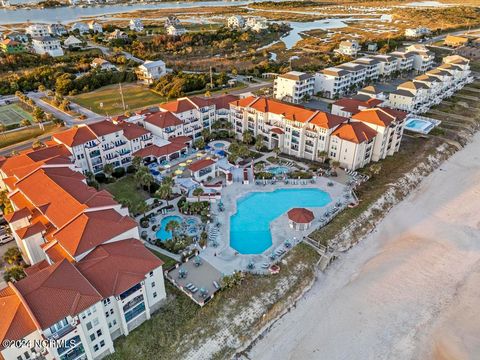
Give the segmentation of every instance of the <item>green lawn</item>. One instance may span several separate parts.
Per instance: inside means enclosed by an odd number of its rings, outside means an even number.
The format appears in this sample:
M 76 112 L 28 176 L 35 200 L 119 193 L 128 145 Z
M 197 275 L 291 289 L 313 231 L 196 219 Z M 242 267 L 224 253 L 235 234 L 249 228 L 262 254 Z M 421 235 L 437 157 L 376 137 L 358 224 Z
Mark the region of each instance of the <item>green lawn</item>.
M 49 124 L 45 126 L 45 130 L 43 131 L 37 126 L 26 129 L 23 129 L 11 132 L 0 134 L 0 148 L 2 148 L 24 141 L 31 139 L 36 138 L 42 135 L 47 134 L 58 127 L 54 124 Z
M 32 117 L 30 113 L 21 108 L 18 104 L 10 104 L 8 105 L 0 106 L 0 122 L 7 126 L 13 124 L 20 123 L 21 120 L 26 119 L 32 121 Z
M 123 108 L 119 85 L 112 85 L 106 86 L 94 91 L 71 97 L 70 100 L 99 114 L 106 115 L 115 115 L 122 114 L 129 110 L 133 110 L 159 104 L 166 99 L 162 97 L 144 86 L 135 84 L 122 84 L 122 88 L 126 109 L 125 111 Z
M 104 188 L 112 194 L 117 201 L 122 201 L 120 200 L 127 199 L 132 204 L 138 204 L 148 198 L 148 194 L 144 191 L 137 188 L 133 175 L 128 175 L 112 183 L 104 185 Z M 133 205 L 132 209 L 136 207 Z

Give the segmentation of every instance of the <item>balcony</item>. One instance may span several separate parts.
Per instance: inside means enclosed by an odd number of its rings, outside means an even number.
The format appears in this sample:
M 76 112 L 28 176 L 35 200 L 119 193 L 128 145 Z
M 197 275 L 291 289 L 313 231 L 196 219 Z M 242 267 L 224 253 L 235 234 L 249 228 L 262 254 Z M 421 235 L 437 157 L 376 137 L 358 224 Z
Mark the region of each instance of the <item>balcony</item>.
M 52 333 L 49 338 L 52 339 L 60 339 L 72 331 L 75 330 L 75 327 L 70 324 L 68 324 L 59 330 L 55 332 Z
M 65 354 L 60 356 L 60 360 L 69 360 L 86 359 L 85 351 L 83 346 L 82 344 L 72 349 Z
M 98 150 L 97 150 L 90 152 L 90 154 L 89 155 L 91 159 L 92 157 L 92 159 L 97 157 L 100 156 L 100 151 Z

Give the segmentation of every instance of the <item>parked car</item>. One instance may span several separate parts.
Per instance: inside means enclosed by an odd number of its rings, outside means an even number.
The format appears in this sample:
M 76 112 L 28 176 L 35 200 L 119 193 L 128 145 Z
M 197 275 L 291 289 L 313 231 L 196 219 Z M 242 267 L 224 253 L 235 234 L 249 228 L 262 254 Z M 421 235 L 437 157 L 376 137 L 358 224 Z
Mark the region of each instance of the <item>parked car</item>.
M 3 234 L 1 235 L 0 236 L 0 244 L 5 244 L 9 242 L 14 240 L 15 239 L 11 236 L 7 234 Z

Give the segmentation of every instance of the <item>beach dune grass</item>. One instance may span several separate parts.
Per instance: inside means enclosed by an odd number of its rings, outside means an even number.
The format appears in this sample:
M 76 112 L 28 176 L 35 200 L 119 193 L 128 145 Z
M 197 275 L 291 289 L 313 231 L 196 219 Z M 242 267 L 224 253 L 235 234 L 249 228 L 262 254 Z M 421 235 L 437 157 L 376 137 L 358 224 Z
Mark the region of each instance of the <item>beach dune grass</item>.
M 118 115 L 126 112 L 154 105 L 157 105 L 165 101 L 165 98 L 154 92 L 145 86 L 137 84 L 123 83 L 122 89 L 125 105 L 125 111 L 123 107 L 119 84 L 111 85 L 103 87 L 94 91 L 78 95 L 71 97 L 71 101 L 80 105 L 96 113 L 103 115 Z

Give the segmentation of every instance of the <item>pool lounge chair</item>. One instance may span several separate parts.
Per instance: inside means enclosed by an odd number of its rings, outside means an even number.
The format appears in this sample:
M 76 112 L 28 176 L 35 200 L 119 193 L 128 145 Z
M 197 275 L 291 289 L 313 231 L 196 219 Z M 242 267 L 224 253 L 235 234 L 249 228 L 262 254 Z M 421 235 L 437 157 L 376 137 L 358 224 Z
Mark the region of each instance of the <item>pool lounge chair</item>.
M 220 289 L 220 285 L 216 282 L 218 281 L 213 281 L 213 285 L 218 291 Z
M 264 263 L 260 266 L 264 269 L 268 269 L 270 265 L 268 263 Z

